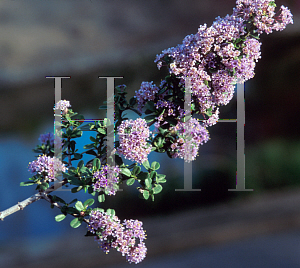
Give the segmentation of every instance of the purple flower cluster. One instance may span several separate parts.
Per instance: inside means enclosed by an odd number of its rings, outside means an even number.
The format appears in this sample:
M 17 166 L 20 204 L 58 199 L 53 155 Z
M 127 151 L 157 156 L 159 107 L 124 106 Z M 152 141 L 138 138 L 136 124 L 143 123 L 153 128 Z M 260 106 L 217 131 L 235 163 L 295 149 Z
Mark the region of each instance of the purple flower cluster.
M 118 127 L 119 143 L 120 145 L 117 151 L 120 154 L 124 155 L 125 158 L 141 163 L 147 160 L 148 156 L 150 153 L 152 148 L 146 141 L 150 135 L 150 131 L 145 120 L 141 118 L 134 120 L 129 120 L 122 121 L 121 125 Z
M 253 35 L 262 33 L 263 31 L 268 33 L 274 30 L 281 30 L 285 28 L 288 23 L 293 23 L 292 15 L 287 8 L 281 7 L 280 15 L 276 17 L 274 12 L 275 6 L 275 2 L 268 0 L 237 0 L 237 6 L 234 10 L 232 15 L 223 18 L 217 17 L 210 28 L 206 25 L 200 26 L 197 33 L 185 37 L 182 44 L 165 50 L 161 54 L 157 56 L 155 61 L 159 69 L 163 64 L 169 67 L 169 72 L 180 78 L 180 84 L 184 85 L 187 78 L 191 80 L 191 86 L 193 99 L 198 105 L 200 113 L 206 113 L 207 109 L 215 110 L 218 105 L 227 105 L 233 96 L 235 83 L 241 83 L 253 77 L 255 65 L 260 56 L 260 49 L 261 43 L 257 41 Z M 248 22 L 258 29 L 251 29 L 252 34 L 246 28 Z
M 136 93 L 135 97 L 137 100 L 138 106 L 137 108 L 139 112 L 142 112 L 142 109 L 147 101 L 150 101 L 155 99 L 155 95 L 159 90 L 159 89 L 154 83 L 153 85 L 153 81 L 149 82 L 142 82 L 140 89 L 137 91 L 134 92 Z
M 59 159 L 55 157 L 51 158 L 50 156 L 42 155 L 32 162 L 29 163 L 29 169 L 28 169 L 32 174 L 39 175 L 43 176 L 46 182 L 50 182 L 56 180 L 56 175 L 57 177 L 58 173 L 62 171 L 65 172 L 67 169 L 64 165 Z
M 119 187 L 118 185 L 119 179 L 119 174 L 120 170 L 118 166 L 110 166 L 106 165 L 100 168 L 102 169 L 99 171 L 94 172 L 93 177 L 95 181 L 93 185 L 94 191 L 99 191 L 97 192 L 104 191 L 106 194 L 111 195 L 115 195 Z
M 204 127 L 206 127 L 211 126 L 216 124 L 219 119 L 219 108 L 217 108 L 215 112 L 206 120 L 203 120 L 202 122 Z
M 181 158 L 188 162 L 195 160 L 198 153 L 199 146 L 205 143 L 209 140 L 209 136 L 208 132 L 205 127 L 201 126 L 198 120 L 192 117 L 188 122 L 184 123 L 180 122 L 174 127 L 174 130 L 177 131 L 178 139 L 170 146 L 174 152 L 172 156 L 174 158 Z
M 246 21 L 254 17 L 254 26 L 256 26 L 259 34 L 264 32 L 268 34 L 273 32 L 273 30 L 280 31 L 286 28 L 287 24 L 293 24 L 293 16 L 288 8 L 281 5 L 279 15 L 276 16 L 275 9 L 276 5 L 274 0 L 258 0 L 254 1 L 248 0 L 236 0 L 236 9 L 235 7 L 232 15 L 242 17 Z
M 161 111 L 161 114 L 157 117 L 156 118 L 157 122 L 155 122 L 155 130 L 153 131 L 157 131 L 160 126 L 162 121 L 162 125 L 167 123 L 165 122 L 164 121 L 163 123 L 165 117 L 169 117 L 171 116 L 175 118 L 175 117 L 179 116 L 179 118 L 183 118 L 184 116 L 184 110 L 179 107 L 178 105 L 176 109 L 176 105 L 170 101 L 164 100 L 158 100 L 155 107 L 156 107 L 157 110 Z
M 39 138 L 39 139 L 41 143 L 46 145 L 49 140 L 50 146 L 53 146 L 54 144 L 54 134 L 51 132 L 50 132 L 46 134 L 41 134 Z
M 130 263 L 134 262 L 136 264 L 140 262 L 145 258 L 147 251 L 145 244 L 143 241 L 145 238 L 145 232 L 142 227 L 143 222 L 136 220 L 124 220 L 122 225 L 117 216 L 108 215 L 107 213 L 97 210 L 93 210 L 90 214 L 88 229 L 91 233 L 96 234 L 95 239 L 100 245 L 102 250 L 107 253 L 108 253 L 111 248 L 116 248 L 124 257 L 126 254 L 126 260 Z M 139 243 L 135 240 L 139 238 Z

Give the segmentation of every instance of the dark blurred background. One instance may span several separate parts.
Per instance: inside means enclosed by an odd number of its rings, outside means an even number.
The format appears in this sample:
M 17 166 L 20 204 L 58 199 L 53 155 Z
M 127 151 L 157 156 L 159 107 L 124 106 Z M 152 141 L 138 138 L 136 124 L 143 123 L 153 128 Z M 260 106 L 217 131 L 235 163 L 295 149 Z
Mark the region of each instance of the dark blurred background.
M 148 256 L 141 266 L 185 267 L 184 256 L 189 256 L 189 267 L 198 267 L 198 262 L 206 263 L 206 267 L 241 267 L 242 263 L 233 262 L 222 258 L 226 251 L 236 252 L 232 241 L 242 243 L 236 248 L 252 253 L 246 245 L 265 245 L 265 252 L 260 258 L 276 254 L 279 260 L 291 261 L 289 267 L 299 267 L 300 243 L 290 239 L 299 238 L 300 222 L 299 190 L 300 164 L 300 143 L 297 125 L 300 96 L 299 90 L 300 78 L 300 2 L 295 0 L 276 1 L 277 6 L 287 5 L 294 15 L 294 24 L 283 31 L 261 36 L 262 48 L 262 58 L 257 64 L 255 77 L 246 83 L 245 96 L 246 121 L 245 128 L 245 161 L 246 187 L 254 192 L 229 192 L 235 185 L 236 161 L 236 123 L 221 123 L 209 128 L 211 140 L 200 148 L 198 157 L 193 163 L 193 188 L 201 188 L 202 192 L 174 192 L 183 186 L 183 160 L 170 159 L 165 155 L 152 153 L 149 158 L 150 162 L 157 160 L 162 164 L 159 172 L 167 175 L 167 183 L 154 202 L 139 199 L 136 189 L 123 186 L 124 191 L 108 199 L 103 206 L 115 208 L 119 218 L 136 218 L 144 220 L 144 227 L 148 232 Z M 126 83 L 130 98 L 138 90 L 142 81 L 153 81 L 158 84 L 166 73 L 157 70 L 154 58 L 164 49 L 178 45 L 187 34 L 195 34 L 200 24 L 211 25 L 215 17 L 231 14 L 235 0 L 213 0 L 95 1 L 0 1 L 0 113 L 2 117 L 0 125 L 0 212 L 35 193 L 31 187 L 19 187 L 20 181 L 26 181 L 30 174 L 27 170 L 28 163 L 36 158 L 32 150 L 38 142 L 39 135 L 53 130 L 54 81 L 44 76 L 71 76 L 71 79 L 63 79 L 62 99 L 70 100 L 73 110 L 83 114 L 88 118 L 104 118 L 105 112 L 98 109 L 106 97 L 106 82 L 97 76 L 123 76 L 125 79 L 116 79 L 116 85 Z M 105 255 L 90 238 L 84 237 L 85 227 L 74 230 L 69 225 L 71 218 L 57 224 L 54 218 L 60 211 L 51 209 L 46 201 L 41 200 L 27 207 L 24 211 L 13 214 L 0 223 L 0 267 L 105 267 L 126 262 L 123 256 L 113 252 Z M 229 105 L 220 108 L 220 119 L 236 118 L 236 96 Z M 254 263 L 248 267 L 277 267 L 281 261 L 273 263 L 269 260 L 264 263 Z M 281 247 L 282 258 L 267 245 L 286 244 L 286 252 Z M 85 133 L 85 137 L 78 143 L 79 149 L 88 142 L 89 133 Z M 78 198 L 87 199 L 88 195 L 80 194 Z M 60 193 L 72 199 L 69 193 Z M 134 114 L 128 113 L 129 117 L 135 118 Z M 286 237 L 284 232 L 293 232 Z M 219 263 L 213 264 L 219 256 Z

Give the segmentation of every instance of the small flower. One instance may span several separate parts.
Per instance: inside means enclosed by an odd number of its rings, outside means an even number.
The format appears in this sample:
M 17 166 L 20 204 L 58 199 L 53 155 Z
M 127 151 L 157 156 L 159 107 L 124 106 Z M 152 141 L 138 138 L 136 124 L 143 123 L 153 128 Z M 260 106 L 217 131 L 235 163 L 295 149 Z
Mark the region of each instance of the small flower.
M 41 143 L 47 145 L 48 140 L 51 147 L 52 146 L 54 145 L 54 134 L 51 132 L 50 132 L 46 134 L 41 134 L 39 138 L 39 139 Z
M 56 180 L 58 173 L 62 171 L 65 172 L 67 169 L 64 165 L 59 159 L 55 157 L 51 158 L 50 156 L 42 155 L 32 162 L 29 163 L 29 168 L 28 170 L 33 174 L 43 176 L 46 182 L 50 182 Z
M 178 138 L 175 143 L 172 144 L 171 147 L 173 151 L 177 151 L 171 156 L 174 158 L 181 158 L 188 162 L 195 160 L 198 152 L 199 146 L 205 143 L 209 140 L 209 136 L 208 132 L 205 127 L 201 126 L 198 120 L 192 117 L 188 122 L 184 123 L 180 122 L 173 128 L 178 132 Z
M 209 119 L 203 121 L 203 126 L 206 127 L 211 126 L 216 124 L 219 119 L 219 108 L 217 108 L 215 112 L 212 114 L 213 115 L 209 117 Z
M 53 110 L 58 109 L 59 109 L 64 113 L 62 114 L 66 114 L 68 110 L 69 107 L 71 107 L 70 102 L 66 100 L 61 100 L 55 105 L 55 109 Z
M 100 171 L 96 171 L 94 174 L 93 178 L 96 180 L 94 184 L 93 185 L 95 191 L 104 191 L 109 195 L 115 195 L 119 187 L 118 185 L 119 179 L 119 174 L 120 170 L 117 165 L 114 167 L 106 165 L 102 167 Z
M 137 91 L 136 92 L 135 98 L 137 99 L 138 107 L 137 106 L 138 111 L 142 112 L 142 109 L 145 105 L 147 101 L 152 101 L 155 99 L 155 95 L 159 90 L 159 89 L 154 83 L 153 85 L 153 81 L 149 82 L 142 82 L 140 89 Z
M 141 118 L 134 120 L 124 120 L 118 128 L 119 141 L 120 145 L 118 149 L 118 153 L 124 155 L 125 158 L 141 163 L 147 160 L 148 156 L 151 151 L 151 147 L 146 141 L 150 135 L 150 131 L 145 120 Z

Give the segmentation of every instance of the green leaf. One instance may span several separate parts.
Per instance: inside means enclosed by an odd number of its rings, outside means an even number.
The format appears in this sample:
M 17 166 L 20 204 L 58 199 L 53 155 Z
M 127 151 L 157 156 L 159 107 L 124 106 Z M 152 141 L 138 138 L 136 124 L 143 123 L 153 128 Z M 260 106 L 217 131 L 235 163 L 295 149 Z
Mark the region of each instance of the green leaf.
M 164 121 L 166 121 L 172 126 L 176 126 L 177 124 L 177 120 L 174 118 L 168 117 L 164 119 L 166 120 Z
M 91 123 L 84 125 L 79 128 L 78 129 L 82 131 L 88 131 L 94 128 L 94 125 Z
M 89 149 L 94 148 L 94 143 L 90 144 L 88 144 L 83 146 L 84 149 Z
M 117 155 L 115 155 L 115 161 L 117 165 L 121 166 L 123 163 L 123 161 L 121 157 Z
M 94 199 L 90 199 L 86 200 L 83 204 L 84 207 L 86 208 L 88 206 L 92 206 L 94 203 L 95 202 Z
M 75 208 L 79 211 L 81 211 L 85 209 L 85 206 L 83 205 L 81 201 L 77 201 L 75 205 Z
M 75 187 L 71 189 L 71 192 L 74 194 L 78 192 L 82 189 L 82 186 L 78 186 L 80 187 Z M 78 188 L 81 187 L 80 189 Z
M 106 130 L 102 128 L 97 128 L 97 131 L 101 134 L 106 135 Z
M 158 170 L 160 168 L 160 164 L 158 162 L 154 161 L 153 163 L 152 161 L 151 168 L 153 170 Z
M 182 121 L 184 123 L 189 121 L 192 117 L 191 115 L 187 115 L 189 116 L 185 116 L 185 117 L 181 119 L 181 123 Z
M 78 160 L 82 158 L 82 154 L 78 153 L 74 153 L 74 160 Z
M 147 179 L 149 177 L 149 173 L 145 172 L 140 172 L 142 173 L 139 173 L 137 177 L 138 179 L 143 181 Z
M 73 228 L 78 228 L 81 224 L 81 223 L 78 218 L 73 219 L 70 223 L 70 226 Z
M 156 177 L 156 182 L 159 183 L 165 183 L 166 181 L 165 177 L 167 176 L 163 174 L 158 174 Z
M 212 117 L 212 112 L 209 111 L 208 110 L 205 114 L 210 117 L 211 115 Z
M 115 216 L 115 210 L 113 209 L 108 208 L 106 211 L 107 214 L 113 216 Z
M 72 138 L 81 137 L 82 135 L 82 131 L 81 131 L 77 129 L 76 130 L 75 129 L 70 137 Z
M 94 137 L 90 136 L 89 138 L 92 142 L 96 142 L 96 139 Z
M 148 101 L 145 106 L 147 110 L 148 108 L 149 110 L 154 112 L 156 109 L 155 105 L 153 101 Z
M 137 101 L 136 102 L 136 98 L 132 97 L 129 101 L 130 106 L 134 106 L 135 105 Z
M 67 209 L 66 207 L 66 213 L 73 214 L 78 214 L 79 212 L 76 208 L 72 207 L 68 207 Z
M 28 182 L 22 182 L 21 181 L 20 186 L 29 186 L 35 184 L 35 183 L 31 181 L 26 181 Z
M 75 147 L 76 143 L 73 139 L 71 142 L 70 140 L 70 147 L 73 152 L 75 151 Z
M 84 167 L 84 161 L 82 160 L 80 160 L 77 166 L 79 171 Z
M 103 105 L 99 107 L 99 109 L 103 109 L 107 110 L 107 105 Z
M 72 180 L 69 182 L 73 185 L 77 185 L 78 186 L 82 185 L 82 182 L 76 177 L 72 177 L 70 179 Z
M 147 124 L 148 123 L 154 120 L 157 116 L 155 115 L 149 115 L 143 118 L 146 120 Z
M 95 169 L 100 169 L 101 164 L 100 159 L 96 158 L 93 160 L 93 167 L 97 168 Z
M 147 160 L 143 162 L 142 164 L 148 171 L 150 168 L 149 161 Z
M 73 199 L 69 204 L 69 205 L 78 201 L 77 199 Z
M 141 167 L 139 166 L 135 166 L 132 171 L 132 174 L 135 175 L 139 174 L 141 170 Z
M 49 184 L 46 182 L 42 182 L 39 186 L 38 184 L 38 188 L 44 191 L 48 188 L 49 188 Z
M 147 178 L 145 181 L 145 184 L 148 189 L 151 189 L 152 187 L 152 182 L 151 178 Z
M 100 203 L 105 201 L 105 196 L 106 195 L 102 194 L 98 196 L 98 200 Z
M 121 173 L 129 177 L 131 176 L 131 173 L 129 169 L 127 168 L 123 168 L 122 170 L 121 168 Z
M 159 148 L 163 147 L 165 142 L 165 139 L 159 136 L 159 137 L 156 138 L 157 142 L 154 142 L 154 145 Z
M 154 179 L 156 177 L 157 173 L 156 171 L 151 171 L 150 176 L 151 179 Z
M 104 118 L 103 123 L 104 127 L 106 127 L 110 125 L 111 124 L 110 119 L 106 118 Z
M 58 214 L 60 215 L 55 216 L 55 221 L 58 222 L 59 222 L 65 219 L 66 217 L 66 215 L 62 214 Z
M 161 192 L 163 188 L 160 184 L 157 184 L 153 189 L 154 194 L 157 194 Z
M 59 202 L 63 204 L 66 204 L 66 202 L 61 198 L 55 195 L 52 196 L 52 201 L 55 202 Z
M 157 95 L 161 95 L 162 94 L 167 90 L 169 89 L 167 87 L 163 87 L 165 88 L 160 89 L 157 94 Z
M 129 187 L 130 186 L 134 184 L 135 180 L 135 178 L 131 178 L 127 180 L 126 183 Z
M 97 153 L 93 150 L 89 150 L 84 153 L 92 155 L 97 156 Z
M 146 199 L 146 201 L 149 197 L 149 193 L 146 189 L 145 191 L 144 189 L 143 194 L 144 199 Z

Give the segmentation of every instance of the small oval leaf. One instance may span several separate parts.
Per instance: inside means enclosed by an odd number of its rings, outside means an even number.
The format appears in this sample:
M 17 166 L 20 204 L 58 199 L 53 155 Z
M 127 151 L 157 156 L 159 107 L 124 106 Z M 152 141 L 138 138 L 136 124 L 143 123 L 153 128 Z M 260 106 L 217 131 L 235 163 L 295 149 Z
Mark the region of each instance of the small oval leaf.
M 121 171 L 121 173 L 129 177 L 131 176 L 131 173 L 129 169 L 127 168 L 123 168 Z
M 131 178 L 127 180 L 126 183 L 129 187 L 130 186 L 134 184 L 135 180 L 135 178 Z
M 160 164 L 158 162 L 154 161 L 153 163 L 152 161 L 151 168 L 153 170 L 158 170 L 160 168 Z
M 73 228 L 78 228 L 81 224 L 81 223 L 78 218 L 73 219 L 70 223 L 70 226 Z
M 156 194 L 160 193 L 162 191 L 163 187 L 159 184 L 157 184 L 153 189 L 153 193 Z
M 94 199 L 89 199 L 87 200 L 83 203 L 84 208 L 85 207 L 86 208 L 88 206 L 92 206 L 94 203 Z
M 102 194 L 98 196 L 98 200 L 100 203 L 105 201 L 105 196 L 106 195 Z
M 147 170 L 150 169 L 149 161 L 147 160 L 142 163 L 142 164 Z
M 144 199 L 146 199 L 146 201 L 149 197 L 149 193 L 146 189 L 145 191 L 144 189 L 143 194 Z
M 56 216 L 55 217 L 56 222 L 59 222 L 65 219 L 66 217 L 66 215 L 62 214 L 60 214 Z
M 85 208 L 81 201 L 77 201 L 75 205 L 76 209 L 79 211 L 81 211 L 85 209 Z

